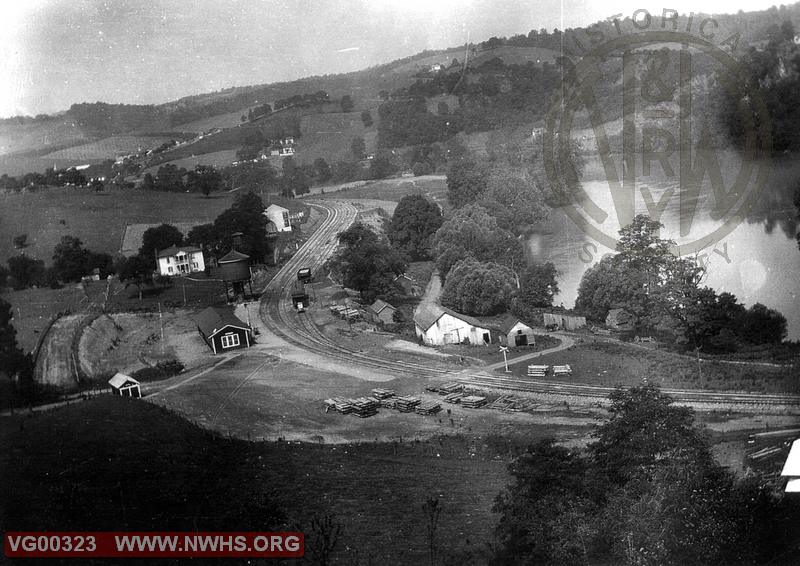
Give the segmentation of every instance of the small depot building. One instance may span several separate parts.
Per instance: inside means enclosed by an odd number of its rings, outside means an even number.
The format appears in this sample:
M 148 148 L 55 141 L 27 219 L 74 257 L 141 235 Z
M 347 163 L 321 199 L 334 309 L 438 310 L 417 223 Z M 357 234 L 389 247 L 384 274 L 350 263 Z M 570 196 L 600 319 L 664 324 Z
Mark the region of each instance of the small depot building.
M 228 309 L 213 307 L 208 307 L 196 316 L 194 320 L 201 336 L 215 354 L 233 349 L 249 347 L 251 343 L 251 329 Z
M 414 313 L 415 332 L 419 339 L 426 345 L 433 346 L 451 344 L 467 344 L 475 346 L 486 345 L 499 342 L 498 330 L 472 317 L 461 314 L 439 305 L 428 303 L 420 303 Z
M 509 347 L 535 346 L 535 335 L 532 327 L 516 318 L 510 317 L 505 317 L 498 325 L 500 332 L 500 344 Z
M 140 382 L 130 376 L 120 373 L 116 373 L 108 382 L 112 389 L 112 393 L 116 395 L 141 398 Z

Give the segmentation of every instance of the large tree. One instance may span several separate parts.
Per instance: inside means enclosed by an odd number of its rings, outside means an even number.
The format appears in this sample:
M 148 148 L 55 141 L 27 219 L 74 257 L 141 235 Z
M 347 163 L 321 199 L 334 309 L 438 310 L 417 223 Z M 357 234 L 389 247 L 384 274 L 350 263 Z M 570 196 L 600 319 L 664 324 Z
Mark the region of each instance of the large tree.
M 515 277 L 512 271 L 506 267 L 491 262 L 485 263 L 467 259 L 457 262 L 451 269 L 442 290 L 441 304 L 461 313 L 480 316 L 494 315 L 506 311 L 515 290 Z
M 421 195 L 409 195 L 402 198 L 396 208 L 388 227 L 387 235 L 393 247 L 414 261 L 429 259 L 430 251 L 433 236 L 443 223 L 442 213 L 438 206 Z
M 259 196 L 252 192 L 240 193 L 236 197 L 231 207 L 223 212 L 215 219 L 213 226 L 219 239 L 215 247 L 221 255 L 231 250 L 233 246 L 233 233 L 242 232 L 242 246 L 237 250 L 250 256 L 254 262 L 262 262 L 267 251 L 266 228 L 267 218 L 262 214 L 265 208 L 263 202 Z
M 89 251 L 83 248 L 83 245 L 80 239 L 68 235 L 62 237 L 58 245 L 54 248 L 53 261 L 53 267 L 56 274 L 60 280 L 65 282 L 80 281 L 81 277 L 87 274 L 89 269 Z
M 13 314 L 12 313 L 11 304 L 0 298 L 0 373 L 4 374 L 8 377 L 18 376 L 27 379 L 31 377 L 32 370 L 30 357 L 25 355 L 21 348 L 18 346 L 16 338 L 16 330 L 12 323 Z
M 172 246 L 178 246 L 183 244 L 184 236 L 175 226 L 166 223 L 158 226 L 149 228 L 143 233 L 141 246 L 138 253 L 155 261 L 155 254 L 160 251 L 168 248 Z
M 466 205 L 477 201 L 486 188 L 488 174 L 484 166 L 471 159 L 461 159 L 456 161 L 448 168 L 446 181 L 448 200 L 454 208 L 460 208 Z
M 446 279 L 448 272 L 457 261 L 470 258 L 483 262 L 493 262 L 509 267 L 516 275 L 524 263 L 524 253 L 521 242 L 511 233 L 498 227 L 496 219 L 480 206 L 468 205 L 456 211 L 450 219 L 446 220 L 435 234 L 433 242 L 433 254 L 442 279 Z
M 405 271 L 406 264 L 401 255 L 367 225 L 356 223 L 339 235 L 340 248 L 328 263 L 334 272 L 339 274 L 343 285 L 359 291 L 365 300 L 371 301 L 380 295 L 386 295 L 394 290 L 393 280 Z
M 197 165 L 194 170 L 189 172 L 187 176 L 187 182 L 186 186 L 189 191 L 202 193 L 206 197 L 212 192 L 218 191 L 221 187 L 222 182 L 222 178 L 220 174 L 213 166 L 201 165 Z
M 15 290 L 23 289 L 31 286 L 40 284 L 43 280 L 45 273 L 45 269 L 44 262 L 22 254 L 8 259 L 8 273 L 12 285 Z
M 548 262 L 543 264 L 534 263 L 524 268 L 519 279 L 519 289 L 512 303 L 512 313 L 528 321 L 533 320 L 536 309 L 550 307 L 552 306 L 554 296 L 559 292 L 557 280 L 557 271 L 553 263 Z

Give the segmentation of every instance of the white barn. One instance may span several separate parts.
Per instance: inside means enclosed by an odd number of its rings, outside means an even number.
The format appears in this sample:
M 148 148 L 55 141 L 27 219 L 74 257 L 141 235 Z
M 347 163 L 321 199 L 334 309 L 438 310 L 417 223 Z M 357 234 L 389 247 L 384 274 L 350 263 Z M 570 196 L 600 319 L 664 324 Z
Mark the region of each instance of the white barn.
M 290 219 L 289 210 L 276 204 L 270 204 L 263 213 L 267 217 L 269 221 L 273 222 L 278 232 L 292 231 L 292 227 Z
M 471 345 L 486 345 L 498 342 L 498 331 L 472 317 L 461 314 L 441 306 L 423 303 L 418 306 L 414 314 L 415 330 L 417 336 L 421 338 L 424 344 L 431 345 L 460 344 L 466 341 Z
M 158 271 L 161 275 L 168 276 L 180 275 L 205 271 L 204 257 L 201 248 L 193 246 L 172 246 L 157 253 Z

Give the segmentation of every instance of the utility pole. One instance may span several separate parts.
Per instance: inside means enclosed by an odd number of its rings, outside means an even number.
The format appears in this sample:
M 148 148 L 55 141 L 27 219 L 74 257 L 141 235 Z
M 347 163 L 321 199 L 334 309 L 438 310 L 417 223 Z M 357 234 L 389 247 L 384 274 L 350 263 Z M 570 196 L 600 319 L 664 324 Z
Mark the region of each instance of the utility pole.
M 161 353 L 163 356 L 164 352 L 164 333 L 163 324 L 162 313 L 160 305 L 160 301 L 156 304 L 158 304 L 159 316 L 160 331 L 161 341 L 160 339 L 161 345 Z
M 508 364 L 507 357 L 508 347 L 506 347 L 500 346 L 500 349 L 503 354 L 505 366 L 505 373 L 511 373 L 509 369 Z

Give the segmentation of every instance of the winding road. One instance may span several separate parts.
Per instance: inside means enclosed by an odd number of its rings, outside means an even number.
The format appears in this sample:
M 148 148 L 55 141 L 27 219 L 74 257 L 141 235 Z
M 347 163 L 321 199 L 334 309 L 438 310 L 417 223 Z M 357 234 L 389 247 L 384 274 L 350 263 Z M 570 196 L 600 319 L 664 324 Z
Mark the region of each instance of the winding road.
M 503 366 L 497 363 L 482 369 L 474 368 L 462 371 L 444 370 L 417 363 L 388 360 L 362 353 L 335 343 L 321 332 L 305 313 L 297 313 L 291 305 L 290 296 L 296 284 L 296 273 L 302 267 L 310 267 L 315 273 L 333 253 L 337 244 L 337 234 L 355 222 L 357 210 L 350 202 L 330 200 L 311 201 L 307 203 L 326 215 L 320 226 L 309 239 L 265 287 L 260 306 L 260 316 L 266 329 L 290 343 L 309 352 L 325 357 L 334 363 L 389 373 L 429 378 L 442 378 L 480 388 L 519 391 L 560 402 L 606 404 L 613 387 L 583 385 L 552 381 L 539 381 L 486 372 Z M 677 389 L 661 389 L 679 403 L 705 410 L 722 411 L 800 413 L 800 396 L 788 395 Z M 564 334 L 561 345 L 551 351 L 569 348 L 572 340 Z M 532 359 L 550 351 L 531 353 Z

